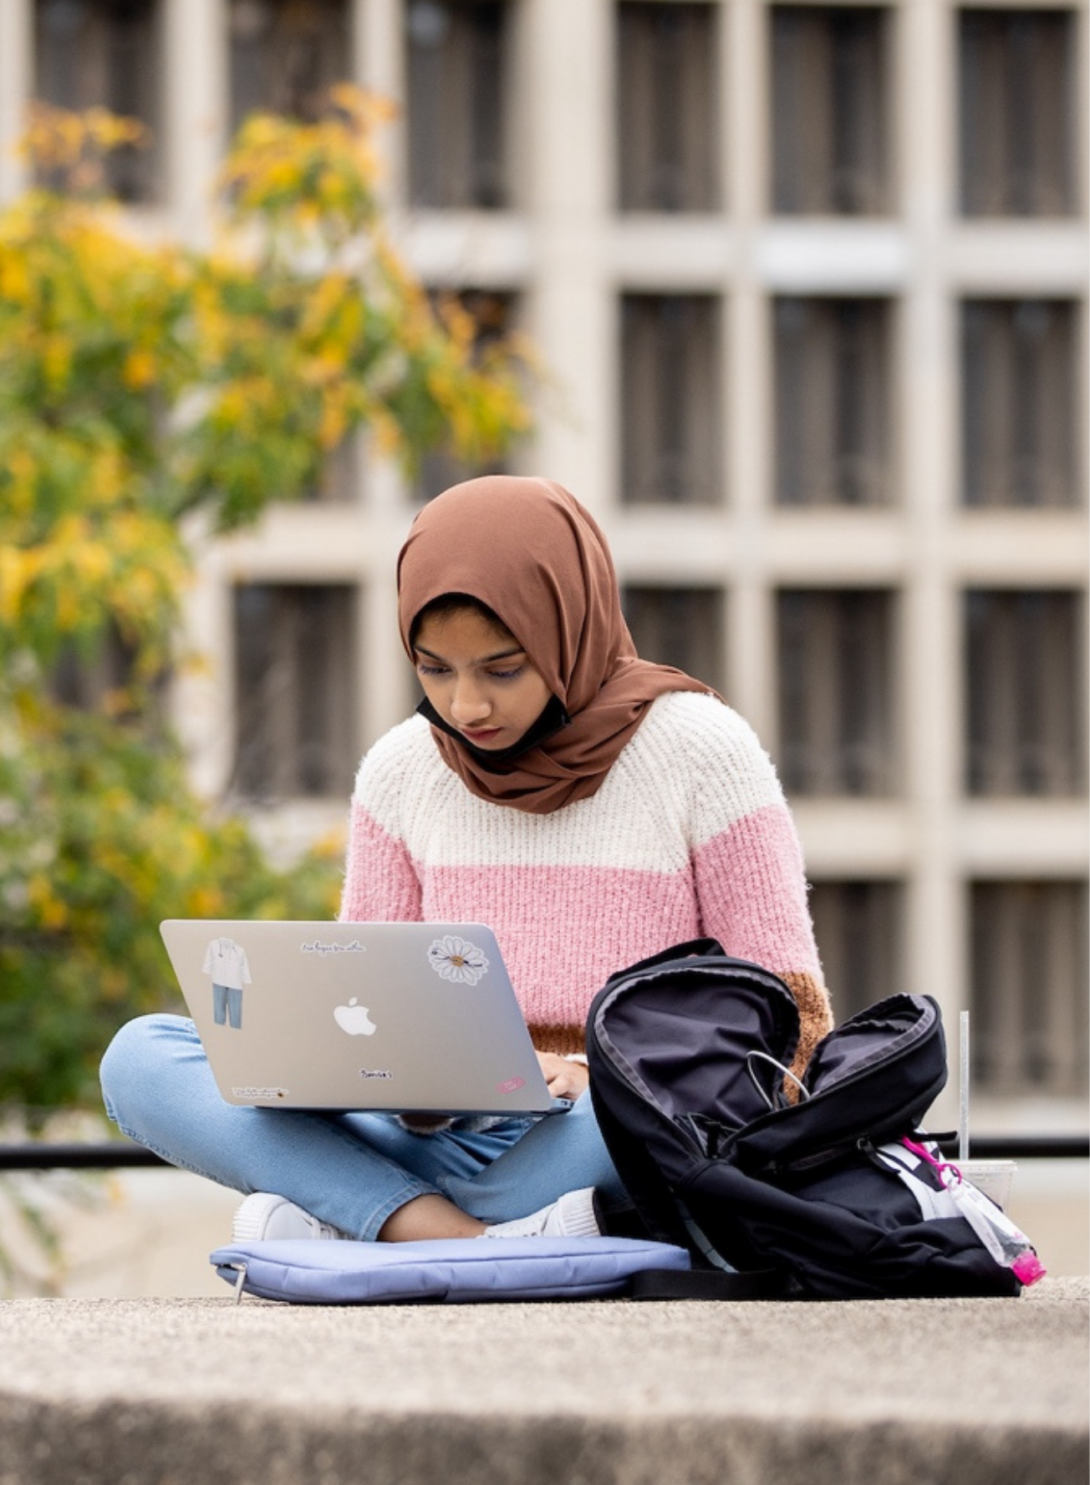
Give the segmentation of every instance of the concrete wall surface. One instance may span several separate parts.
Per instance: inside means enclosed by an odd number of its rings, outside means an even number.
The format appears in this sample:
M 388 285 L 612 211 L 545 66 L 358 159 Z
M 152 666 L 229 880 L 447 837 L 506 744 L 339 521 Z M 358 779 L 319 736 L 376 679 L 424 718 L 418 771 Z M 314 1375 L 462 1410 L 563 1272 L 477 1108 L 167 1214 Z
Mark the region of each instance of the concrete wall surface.
M 16 1265 L 6 1291 L 17 1297 L 52 1295 L 73 1298 L 192 1298 L 221 1296 L 224 1286 L 207 1261 L 209 1252 L 229 1240 L 233 1213 L 240 1195 L 184 1171 L 162 1168 L 89 1176 L 68 1172 L 8 1177 L 7 1191 L 0 1180 L 0 1247 Z M 1090 1272 L 1090 1183 L 1085 1160 L 1026 1161 L 1017 1168 L 1009 1210 L 1029 1236 L 1052 1277 L 1079 1276 Z M 52 1260 L 32 1241 L 10 1198 L 15 1189 L 53 1224 L 60 1238 L 60 1253 Z
M 1019 1299 L 786 1304 L 592 1302 L 447 1306 L 293 1307 L 246 1299 L 172 1301 L 12 1300 L 0 1306 L 0 1481 L 5 1485 L 287 1485 L 577 1485 L 751 1485 L 794 1480 L 823 1485 L 1073 1485 L 1087 1478 L 1087 1281 L 1046 1279 Z

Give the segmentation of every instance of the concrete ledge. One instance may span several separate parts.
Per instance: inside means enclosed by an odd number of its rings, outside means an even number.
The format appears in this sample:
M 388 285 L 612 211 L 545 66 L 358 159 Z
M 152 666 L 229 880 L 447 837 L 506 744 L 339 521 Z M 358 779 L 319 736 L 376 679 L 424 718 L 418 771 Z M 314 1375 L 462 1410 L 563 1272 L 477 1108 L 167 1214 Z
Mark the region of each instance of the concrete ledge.
M 0 1485 L 389 1485 L 592 1485 L 752 1485 L 791 1480 L 832 1485 L 1085 1485 L 1088 1451 L 1087 1280 L 1046 1280 L 1021 1299 L 829 1304 L 637 1304 L 626 1301 L 457 1307 L 309 1308 L 224 1301 L 15 1300 L 0 1306 Z

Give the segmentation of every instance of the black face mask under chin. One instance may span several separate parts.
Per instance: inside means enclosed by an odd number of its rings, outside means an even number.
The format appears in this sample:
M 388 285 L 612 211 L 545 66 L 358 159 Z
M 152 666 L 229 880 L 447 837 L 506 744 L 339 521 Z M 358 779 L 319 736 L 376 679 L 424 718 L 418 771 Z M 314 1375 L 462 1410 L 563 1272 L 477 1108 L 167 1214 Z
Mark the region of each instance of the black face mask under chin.
M 571 720 L 564 707 L 557 697 L 553 696 L 537 719 L 517 743 L 505 749 L 491 750 L 478 748 L 470 742 L 456 729 L 443 720 L 426 696 L 416 709 L 429 723 L 455 739 L 476 762 L 490 771 L 501 774 L 506 771 L 505 766 L 548 740 L 570 724 Z

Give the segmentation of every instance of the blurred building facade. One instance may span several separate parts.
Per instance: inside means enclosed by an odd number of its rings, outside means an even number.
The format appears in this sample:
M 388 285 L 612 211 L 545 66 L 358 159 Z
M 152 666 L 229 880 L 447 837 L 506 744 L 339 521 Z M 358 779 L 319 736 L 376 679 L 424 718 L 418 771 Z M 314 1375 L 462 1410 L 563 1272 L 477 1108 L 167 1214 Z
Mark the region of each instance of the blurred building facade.
M 429 287 L 460 292 L 486 335 L 517 326 L 534 340 L 549 376 L 534 392 L 538 429 L 505 467 L 560 479 L 601 518 L 613 543 L 631 627 L 643 652 L 705 676 L 755 725 L 778 763 L 803 835 L 822 955 L 839 1016 L 898 988 L 937 995 L 951 1023 L 972 1010 L 977 1130 L 1085 1130 L 1087 1068 L 1087 0 L 777 4 L 762 0 L 4 0 L 0 8 L 0 135 L 10 141 L 30 97 L 137 114 L 156 131 L 153 151 L 117 160 L 113 188 L 146 227 L 204 240 L 209 183 L 233 126 L 254 108 L 309 111 L 329 84 L 346 76 L 399 102 L 400 114 L 385 136 L 388 202 L 403 249 Z M 176 713 L 201 790 L 245 804 L 284 850 L 342 821 L 358 754 L 414 701 L 395 626 L 393 560 L 415 508 L 462 471 L 434 458 L 415 483 L 353 444 L 307 503 L 273 509 L 257 530 L 204 547 L 187 636 L 207 662 L 175 685 Z M 20 189 L 19 164 L 3 155 L 0 194 Z

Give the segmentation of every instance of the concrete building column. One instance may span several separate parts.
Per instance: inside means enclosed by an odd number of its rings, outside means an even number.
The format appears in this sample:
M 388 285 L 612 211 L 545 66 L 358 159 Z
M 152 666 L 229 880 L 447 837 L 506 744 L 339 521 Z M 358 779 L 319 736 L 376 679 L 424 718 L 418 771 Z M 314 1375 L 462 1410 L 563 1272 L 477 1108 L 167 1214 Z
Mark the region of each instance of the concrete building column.
M 383 198 L 390 206 L 404 201 L 406 194 L 405 112 L 406 96 L 403 0 L 352 0 L 352 40 L 351 77 L 364 89 L 391 102 L 398 110 L 398 116 L 380 130 L 377 141 L 385 172 L 381 187 Z
M 189 518 L 185 537 L 195 555 L 193 582 L 182 597 L 183 663 L 176 667 L 170 694 L 172 723 L 186 753 L 190 781 L 197 794 L 211 801 L 222 797 L 229 784 L 234 761 L 235 676 L 234 653 L 233 591 L 226 554 L 212 542 L 204 516 Z
M 26 106 L 31 96 L 33 82 L 32 53 L 32 17 L 30 0 L 5 0 L 0 6 L 0 203 L 10 200 L 21 191 L 26 183 L 26 169 L 13 152 L 13 146 L 23 131 Z
M 397 546 L 382 543 L 375 556 L 381 559 L 368 565 L 368 570 L 361 574 L 359 608 L 358 641 L 362 669 L 358 692 L 358 720 L 361 738 L 366 739 L 379 736 L 407 715 L 406 701 L 411 685 L 408 663 L 401 646 L 397 623 L 397 601 L 394 568 Z M 404 524 L 407 531 L 409 520 L 406 516 Z
M 728 552 L 725 580 L 728 586 L 727 649 L 728 699 L 751 723 L 768 746 L 774 744 L 776 667 L 773 600 L 768 588 L 772 373 L 767 330 L 768 300 L 758 267 L 758 241 L 767 208 L 768 156 L 766 10 L 757 0 L 739 0 L 721 9 L 725 132 L 729 194 L 725 202 L 739 245 L 737 265 L 725 303 L 727 344 L 725 420 Z
M 957 307 L 943 267 L 956 193 L 955 52 L 949 7 L 938 0 L 917 0 L 899 8 L 898 129 L 903 217 L 914 242 L 915 272 L 908 284 L 902 312 L 900 434 L 907 543 L 901 636 L 903 661 L 901 694 L 906 802 L 914 825 L 906 919 L 906 982 L 908 989 L 934 994 L 955 1026 L 966 981 L 966 897 L 961 880 L 958 839 L 962 745 L 960 592 L 950 564 L 950 530 L 957 505 Z
M 163 153 L 166 162 L 168 199 L 174 230 L 192 245 L 202 245 L 208 241 L 210 226 L 208 209 L 213 182 L 222 157 L 229 130 L 228 67 L 228 18 L 225 0 L 165 0 L 162 56 L 164 60 Z
M 611 184 L 610 119 L 612 106 L 611 5 L 604 0 L 525 0 L 515 73 L 522 102 L 517 157 L 527 165 L 515 182 L 515 202 L 525 211 L 531 232 L 533 285 L 527 306 L 527 323 L 556 391 L 546 394 L 556 414 L 543 420 L 534 447 L 534 469 L 561 481 L 597 513 L 616 502 L 617 468 L 615 386 L 615 291 L 603 264 Z

